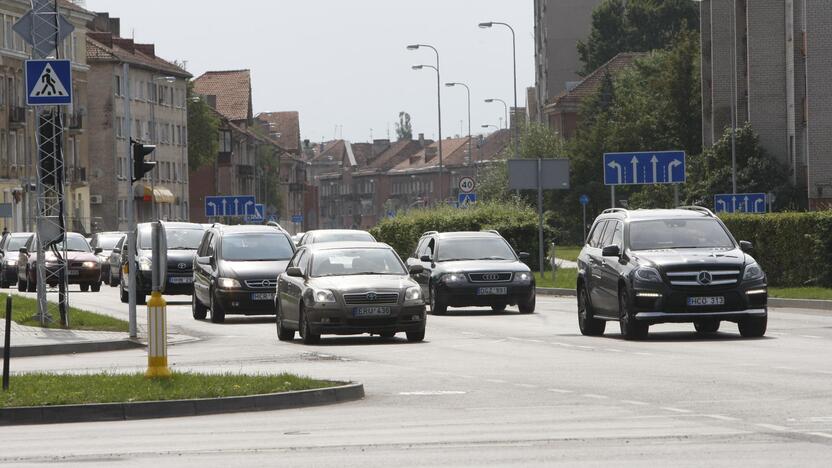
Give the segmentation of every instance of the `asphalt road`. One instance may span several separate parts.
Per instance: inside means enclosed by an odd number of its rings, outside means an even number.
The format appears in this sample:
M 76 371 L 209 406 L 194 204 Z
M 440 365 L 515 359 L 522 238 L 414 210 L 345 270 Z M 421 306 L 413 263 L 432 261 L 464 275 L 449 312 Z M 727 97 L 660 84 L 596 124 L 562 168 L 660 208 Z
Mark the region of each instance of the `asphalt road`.
M 740 339 L 734 324 L 723 324 L 722 332 L 710 340 L 695 336 L 692 325 L 653 326 L 648 341 L 632 342 L 621 340 L 616 324 L 608 324 L 608 335 L 597 338 L 582 337 L 578 331 L 574 298 L 539 298 L 538 314 L 495 313 L 480 309 L 453 310 L 448 317 L 429 317 L 425 343 L 408 344 L 403 337 L 385 341 L 375 337 L 325 337 L 320 346 L 277 342 L 272 319 L 230 317 L 225 325 L 192 320 L 189 303 L 172 303 L 168 310 L 172 330 L 202 339 L 169 348 L 174 369 L 255 373 L 288 371 L 314 377 L 364 382 L 367 396 L 363 401 L 318 408 L 171 419 L 0 428 L 0 462 L 38 465 L 60 463 L 90 466 L 274 466 L 599 466 L 829 466 L 832 452 L 832 315 L 800 310 L 771 310 L 767 338 L 754 340 Z M 140 349 L 108 353 L 16 359 L 12 370 L 77 371 L 143 369 L 147 360 Z M 102 292 L 73 294 L 73 305 L 126 317 L 126 307 L 118 302 L 116 289 L 105 287 Z

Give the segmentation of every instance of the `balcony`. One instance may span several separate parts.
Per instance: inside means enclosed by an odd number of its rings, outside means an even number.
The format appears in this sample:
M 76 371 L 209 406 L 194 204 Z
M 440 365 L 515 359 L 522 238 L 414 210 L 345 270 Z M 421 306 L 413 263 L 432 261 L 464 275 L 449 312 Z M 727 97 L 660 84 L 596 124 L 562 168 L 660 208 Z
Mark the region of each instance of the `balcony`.
M 26 107 L 10 106 L 9 109 L 9 121 L 10 127 L 15 128 L 20 128 L 25 126 L 26 120 Z
M 86 185 L 88 181 L 87 176 L 87 172 L 85 167 L 69 167 L 67 173 L 67 178 L 71 186 L 72 185 Z
M 67 127 L 71 133 L 75 133 L 75 134 L 83 132 L 83 117 L 80 113 L 74 112 L 76 113 L 67 114 Z
M 237 174 L 240 176 L 254 176 L 255 170 L 254 171 L 254 166 L 248 165 L 238 165 L 237 168 Z

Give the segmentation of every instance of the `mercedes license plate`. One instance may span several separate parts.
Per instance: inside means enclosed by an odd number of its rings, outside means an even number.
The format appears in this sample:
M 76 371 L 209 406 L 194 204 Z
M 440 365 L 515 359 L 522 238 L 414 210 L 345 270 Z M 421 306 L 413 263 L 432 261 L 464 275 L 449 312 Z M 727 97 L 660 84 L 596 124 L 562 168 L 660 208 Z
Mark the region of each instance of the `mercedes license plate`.
M 353 309 L 353 317 L 385 317 L 390 315 L 391 311 L 390 307 L 359 307 Z
M 274 299 L 274 294 L 272 293 L 251 293 L 251 299 L 254 301 L 269 301 Z
M 191 277 L 170 277 L 168 281 L 172 284 L 188 284 L 193 283 L 193 278 Z
M 477 295 L 481 296 L 492 295 L 507 295 L 507 287 L 483 287 L 477 289 Z
M 710 297 L 688 297 L 687 304 L 689 306 L 716 306 L 725 304 L 725 298 L 722 296 L 714 296 Z

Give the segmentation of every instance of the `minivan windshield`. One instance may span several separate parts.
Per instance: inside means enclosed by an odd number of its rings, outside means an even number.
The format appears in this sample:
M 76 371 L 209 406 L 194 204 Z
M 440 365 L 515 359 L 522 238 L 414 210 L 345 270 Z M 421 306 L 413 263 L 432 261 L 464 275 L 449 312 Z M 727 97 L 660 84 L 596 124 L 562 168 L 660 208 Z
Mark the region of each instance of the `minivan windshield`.
M 504 239 L 497 237 L 480 237 L 478 238 L 467 238 L 445 239 L 440 245 L 437 261 L 478 260 L 516 260 L 516 257 L 512 249 Z
M 247 233 L 243 234 L 233 234 L 222 236 L 222 259 L 229 261 L 270 261 L 289 260 L 294 254 L 289 238 L 285 234 L 269 233 Z
M 168 227 L 165 229 L 167 246 L 168 250 L 196 250 L 201 242 L 204 232 L 202 229 L 185 228 L 176 228 Z M 139 231 L 139 249 L 148 250 L 152 249 L 152 229 L 143 229 Z
M 714 219 L 671 219 L 669 220 L 656 220 L 634 221 L 630 223 L 629 242 L 631 250 L 651 250 L 697 248 L 734 248 L 734 243 L 730 236 L 718 221 Z
M 313 257 L 311 276 L 316 277 L 362 275 L 403 275 L 407 274 L 401 261 L 392 249 L 384 248 L 366 248 L 364 249 L 348 249 L 326 250 L 318 252 Z

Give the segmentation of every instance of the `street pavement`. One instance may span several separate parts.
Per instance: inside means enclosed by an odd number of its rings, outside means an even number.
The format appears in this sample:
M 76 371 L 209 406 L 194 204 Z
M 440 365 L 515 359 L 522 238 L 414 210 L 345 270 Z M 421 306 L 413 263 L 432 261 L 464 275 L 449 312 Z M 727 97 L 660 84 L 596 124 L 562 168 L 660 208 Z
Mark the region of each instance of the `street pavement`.
M 582 337 L 578 331 L 574 298 L 538 297 L 538 314 L 496 313 L 482 309 L 453 309 L 447 317 L 429 317 L 426 342 L 412 345 L 402 337 L 387 341 L 376 337 L 326 337 L 316 346 L 278 342 L 271 318 L 229 317 L 224 325 L 191 319 L 189 302 L 171 302 L 168 309 L 171 330 L 201 339 L 168 348 L 173 369 L 211 372 L 254 373 L 293 372 L 317 378 L 358 381 L 365 384 L 365 400 L 317 408 L 168 419 L 0 428 L 0 463 L 43 465 L 58 462 L 82 465 L 159 466 L 534 466 L 828 466 L 832 456 L 832 314 L 812 311 L 771 309 L 767 338 L 754 340 L 740 339 L 734 324 L 724 324 L 721 333 L 711 338 L 696 337 L 690 324 L 652 326 L 649 340 L 638 342 L 623 341 L 613 323 L 604 337 Z M 142 370 L 147 360 L 142 350 L 13 359 L 12 371 L 113 371 Z M 72 305 L 126 318 L 126 310 L 113 287 L 98 293 L 72 294 Z M 139 321 L 145 321 L 144 308 L 140 307 Z

